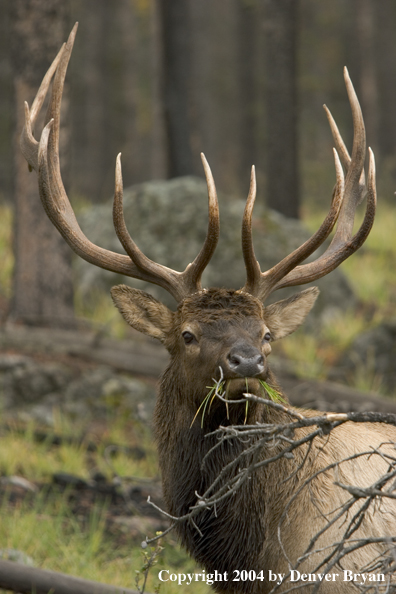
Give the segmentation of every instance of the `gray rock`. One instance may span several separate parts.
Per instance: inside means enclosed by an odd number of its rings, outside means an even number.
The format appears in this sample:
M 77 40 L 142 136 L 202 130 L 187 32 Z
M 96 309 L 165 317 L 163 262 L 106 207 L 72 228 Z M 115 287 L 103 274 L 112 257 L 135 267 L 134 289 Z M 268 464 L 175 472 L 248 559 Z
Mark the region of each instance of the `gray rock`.
M 35 563 L 32 557 L 23 552 L 16 549 L 7 548 L 5 549 L 0 549 L 0 558 L 5 560 L 10 561 L 31 567 L 35 567 Z
M 54 392 L 60 393 L 70 380 L 72 375 L 71 371 L 65 366 L 54 362 L 40 364 L 28 357 L 17 356 L 12 360 L 10 355 L 0 355 L 0 393 L 2 396 L 2 405 L 4 409 L 25 404 L 40 402 L 46 396 Z
M 185 177 L 166 181 L 152 181 L 126 189 L 124 193 L 125 218 L 131 235 L 145 254 L 155 261 L 178 270 L 183 270 L 187 264 L 193 260 L 202 246 L 207 229 L 207 190 L 205 180 L 193 177 Z M 245 201 L 220 195 L 220 207 L 221 235 L 217 249 L 203 276 L 203 286 L 219 286 L 239 288 L 245 284 L 245 270 L 241 249 L 241 225 Z M 263 209 L 258 202 L 255 208 L 255 217 L 253 222 L 255 251 L 263 270 L 270 268 L 311 236 L 302 223 L 293 219 L 287 219 L 277 212 Z M 83 293 L 87 297 L 99 288 L 107 291 L 115 284 L 126 282 L 149 292 L 174 307 L 173 299 L 164 291 L 154 285 L 124 278 L 98 268 L 78 258 L 77 268 L 78 280 Z M 355 300 L 352 290 L 343 274 L 337 270 L 329 277 L 325 277 L 314 283 L 321 288 L 321 295 L 314 309 L 316 317 L 329 317 L 341 309 L 345 309 L 346 304 L 353 306 Z M 107 204 L 90 208 L 80 217 L 81 226 L 91 241 L 105 248 L 123 253 L 112 224 L 112 200 Z M 273 300 L 279 299 L 299 289 L 276 292 Z
M 389 394 L 396 394 L 396 319 L 394 319 L 383 323 L 361 334 L 356 338 L 348 349 L 343 353 L 331 374 L 330 379 L 341 379 L 345 381 L 352 381 L 359 373 L 375 379 L 377 384 L 380 385 L 382 391 Z
M 92 371 L 87 372 L 69 384 L 65 392 L 65 398 L 61 408 L 70 415 L 83 416 L 105 416 L 109 414 L 131 414 L 144 421 L 140 412 L 142 408 L 147 411 L 147 418 L 151 417 L 155 399 L 155 389 L 142 381 L 119 374 L 106 367 L 100 367 Z
M 14 369 L 18 367 L 23 367 L 27 365 L 29 361 L 28 357 L 22 355 L 16 354 L 12 354 L 2 353 L 0 356 L 0 372 L 7 371 Z
M 54 423 L 54 411 L 59 410 L 70 419 L 85 420 L 122 414 L 131 415 L 139 421 L 150 422 L 155 400 L 155 388 L 151 383 L 142 381 L 117 372 L 108 367 L 100 366 L 81 373 L 58 363 L 38 362 L 28 357 L 21 357 L 18 364 L 5 365 L 3 356 L 0 356 L 0 405 L 2 410 L 25 421 L 32 419 L 50 426 Z

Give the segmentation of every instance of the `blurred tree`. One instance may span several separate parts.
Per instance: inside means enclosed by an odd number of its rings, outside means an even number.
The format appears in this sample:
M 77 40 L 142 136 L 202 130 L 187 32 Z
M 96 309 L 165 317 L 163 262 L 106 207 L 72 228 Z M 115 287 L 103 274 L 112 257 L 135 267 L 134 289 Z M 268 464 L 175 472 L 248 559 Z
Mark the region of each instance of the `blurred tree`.
M 396 55 L 394 37 L 394 32 L 396 20 L 396 3 L 392 0 L 382 0 L 375 3 L 377 40 L 376 41 L 376 61 L 379 105 L 378 118 L 378 140 L 381 156 L 380 171 L 389 179 L 390 187 L 385 189 L 393 198 L 396 182 L 396 111 L 395 107 L 396 87 Z
M 297 68 L 297 50 L 298 0 L 265 0 L 263 4 L 264 8 L 264 23 L 266 39 L 266 132 L 267 136 L 266 147 L 267 205 L 288 217 L 299 218 L 299 185 L 297 143 L 297 117 L 298 113 L 296 72 Z
M 138 183 L 154 177 L 164 177 L 163 136 L 163 118 L 159 111 L 158 75 L 160 56 L 157 39 L 157 17 L 155 9 L 155 0 L 142 0 L 138 2 L 123 0 L 113 3 L 103 0 L 71 0 L 72 22 L 80 21 L 79 31 L 69 69 L 68 81 L 72 81 L 71 89 L 70 114 L 72 140 L 71 153 L 71 173 L 70 184 L 72 196 L 82 196 L 96 202 L 107 200 L 112 194 L 114 187 L 114 171 L 116 155 L 122 151 L 122 165 L 125 184 Z
M 237 0 L 237 27 L 239 93 L 240 135 L 240 179 L 247 179 L 248 173 L 252 165 L 257 163 L 257 134 L 258 122 L 257 111 L 258 93 L 257 66 L 258 26 L 259 22 L 258 5 L 256 0 Z
M 159 11 L 161 22 L 161 29 L 163 65 L 163 105 L 165 120 L 168 168 L 168 178 L 191 174 L 194 170 L 190 139 L 189 97 L 191 62 L 191 41 L 189 0 L 159 0 Z
M 11 40 L 10 21 L 10 12 L 3 7 L 0 1 L 0 6 L 2 6 L 0 23 L 0 86 L 1 90 L 0 97 L 0 200 L 4 200 L 11 201 L 11 190 L 13 183 L 13 166 L 12 168 L 13 156 L 10 148 L 13 129 L 13 95 L 12 74 L 11 65 L 9 57 L 9 49 Z
M 330 135 L 321 106 L 325 101 L 334 113 L 348 143 L 351 137 L 350 115 L 341 73 L 346 64 L 359 91 L 362 68 L 376 75 L 376 90 L 370 82 L 361 96 L 369 130 L 368 141 L 373 144 L 370 119 L 366 106 L 375 93 L 377 103 L 377 158 L 380 168 L 379 182 L 396 169 L 395 156 L 396 112 L 393 107 L 396 79 L 389 74 L 396 68 L 396 46 L 393 42 L 396 3 L 392 0 L 334 0 L 330 3 L 311 0 L 163 0 L 121 0 L 111 3 L 104 0 L 66 0 L 71 4 L 72 22 L 80 20 L 80 30 L 70 66 L 69 81 L 73 81 L 70 109 L 71 131 L 71 194 L 102 200 L 111 195 L 114 183 L 114 157 L 121 150 L 123 154 L 123 171 L 126 184 L 177 174 L 169 172 L 172 159 L 166 164 L 171 138 L 182 173 L 200 172 L 199 151 L 204 150 L 210 160 L 219 187 L 230 194 L 244 192 L 249 168 L 255 161 L 259 176 L 264 174 L 259 162 L 266 160 L 267 196 L 272 206 L 282 210 L 284 200 L 298 214 L 298 180 L 296 172 L 296 108 L 300 122 L 298 148 L 301 152 L 300 174 L 305 199 L 327 202 L 328 188 L 335 176 L 329 149 Z M 8 23 L 8 7 L 14 8 L 14 0 L 4 0 L 0 29 L 0 197 L 11 197 L 13 178 L 9 148 L 14 116 L 10 112 L 13 72 L 10 62 L 11 29 Z M 297 54 L 300 62 L 298 97 L 302 100 L 298 106 L 292 74 Z M 179 87 L 178 99 L 169 92 Z M 166 132 L 163 104 L 166 95 Z M 263 118 L 268 106 L 267 122 Z
M 378 132 L 379 102 L 377 78 L 376 57 L 375 45 L 376 45 L 377 24 L 376 13 L 378 5 L 382 3 L 375 0 L 353 0 L 355 19 L 352 21 L 355 28 L 354 38 L 355 46 L 355 65 L 357 72 L 357 79 L 356 83 L 358 94 L 364 117 L 367 136 L 368 141 L 373 150 L 378 153 Z
M 237 4 L 238 0 L 202 0 L 198 2 L 190 1 L 192 52 L 191 84 L 192 92 L 192 125 L 193 157 L 195 161 L 195 170 L 202 175 L 202 168 L 198 154 L 203 150 L 209 161 L 218 187 L 230 194 L 246 193 L 249 176 L 250 161 L 247 169 L 242 171 L 241 158 L 242 149 L 241 140 L 241 117 L 239 89 L 240 85 L 238 35 L 239 26 Z
M 19 138 L 24 122 L 24 100 L 31 104 L 42 78 L 65 38 L 68 12 L 67 2 L 63 0 L 14 0 L 11 4 L 11 49 L 14 74 L 16 125 L 14 145 L 15 195 L 15 211 L 14 242 L 15 264 L 12 301 L 10 314 L 13 320 L 37 324 L 64 325 L 73 322 L 73 296 L 71 262 L 71 252 L 60 235 L 47 218 L 39 199 L 36 174 L 29 173 L 27 164 L 19 150 Z M 61 134 L 62 166 L 65 161 L 65 141 L 67 137 L 64 129 Z
M 355 17 L 352 21 L 352 37 L 354 41 L 353 55 L 356 74 L 356 85 L 364 116 L 368 143 L 374 150 L 378 174 L 378 191 L 384 195 L 393 196 L 396 179 L 396 113 L 394 107 L 394 100 L 396 89 L 395 77 L 390 75 L 396 70 L 396 54 L 393 41 L 393 31 L 396 20 L 396 4 L 391 0 L 383 0 L 379 3 L 375 0 L 355 0 L 352 4 L 353 12 Z
M 73 132 L 73 146 L 71 166 L 73 170 L 72 189 L 78 188 L 78 193 L 88 197 L 95 201 L 109 197 L 110 193 L 102 194 L 107 171 L 112 177 L 108 191 L 114 186 L 114 168 L 115 150 L 110 158 L 108 149 L 112 139 L 109 128 L 114 114 L 108 112 L 108 97 L 116 91 L 112 83 L 108 55 L 109 38 L 112 22 L 112 6 L 105 0 L 87 0 L 78 7 L 79 30 L 70 65 L 71 76 L 66 80 L 73 80 L 72 95 L 70 105 L 70 120 Z

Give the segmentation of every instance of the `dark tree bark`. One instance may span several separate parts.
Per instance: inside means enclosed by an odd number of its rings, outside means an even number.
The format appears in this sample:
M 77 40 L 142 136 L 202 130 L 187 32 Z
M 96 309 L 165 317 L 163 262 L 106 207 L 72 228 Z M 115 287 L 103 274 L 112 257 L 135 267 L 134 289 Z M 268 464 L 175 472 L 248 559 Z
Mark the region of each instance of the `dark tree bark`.
M 266 115 L 267 128 L 266 153 L 267 205 L 288 217 L 299 218 L 299 185 L 297 143 L 297 83 L 296 79 L 297 59 L 297 38 L 298 0 L 264 0 L 264 18 L 266 41 Z
M 14 0 L 11 4 L 12 42 L 12 53 L 15 76 L 14 82 L 16 119 L 16 130 L 14 146 L 15 188 L 15 211 L 14 242 L 15 264 L 11 313 L 12 319 L 28 323 L 43 323 L 54 325 L 69 323 L 73 320 L 73 297 L 71 263 L 71 254 L 63 239 L 47 218 L 39 199 L 36 174 L 29 173 L 27 165 L 19 149 L 19 138 L 24 122 L 23 110 L 24 100 L 31 104 L 42 78 L 65 38 L 67 21 L 67 3 L 63 0 Z M 65 159 L 65 136 L 64 130 L 61 134 L 62 164 Z
M 73 128 L 73 141 L 74 145 L 72 169 L 76 172 L 72 182 L 73 189 L 95 201 L 107 199 L 113 189 L 114 179 L 105 187 L 106 172 L 114 172 L 115 152 L 109 159 L 108 146 L 112 139 L 108 132 L 109 121 L 115 115 L 106 111 L 107 94 L 112 92 L 106 53 L 108 43 L 110 20 L 109 12 L 111 8 L 106 0 L 86 0 L 79 8 L 79 19 L 81 23 L 78 35 L 78 41 L 73 51 L 73 60 L 69 68 L 73 70 L 73 98 L 70 117 Z
M 368 143 L 378 154 L 378 121 L 379 115 L 377 74 L 376 69 L 376 54 L 375 50 L 376 42 L 376 14 L 378 7 L 382 2 L 375 0 L 354 0 L 354 22 L 355 30 L 356 58 L 358 73 L 357 90 L 363 113 Z
M 247 179 L 252 165 L 257 163 L 257 131 L 258 127 L 257 108 L 257 66 L 256 62 L 258 35 L 258 4 L 249 0 L 237 0 L 238 48 L 239 101 L 240 125 L 240 180 Z
M 382 0 L 375 3 L 377 40 L 376 47 L 376 57 L 378 92 L 378 140 L 380 153 L 388 171 L 392 176 L 393 184 L 396 180 L 396 157 L 395 153 L 396 141 L 396 111 L 395 107 L 396 87 L 396 78 L 394 74 L 396 70 L 396 56 L 394 38 L 394 29 L 396 21 L 396 6 L 394 0 Z
M 159 11 L 161 22 L 162 50 L 163 60 L 163 104 L 165 120 L 168 161 L 168 177 L 176 177 L 193 173 L 193 163 L 190 139 L 189 104 L 189 83 L 191 64 L 191 50 L 190 43 L 191 39 L 189 6 L 188 0 L 159 0 Z
M 4 8 L 4 3 L 0 3 L 1 10 L 0 27 L 0 133 L 0 200 L 11 201 L 11 189 L 13 186 L 13 179 L 12 170 L 13 156 L 10 147 L 14 120 L 12 75 L 9 57 L 9 51 L 11 38 L 10 25 L 10 16 L 9 11 Z

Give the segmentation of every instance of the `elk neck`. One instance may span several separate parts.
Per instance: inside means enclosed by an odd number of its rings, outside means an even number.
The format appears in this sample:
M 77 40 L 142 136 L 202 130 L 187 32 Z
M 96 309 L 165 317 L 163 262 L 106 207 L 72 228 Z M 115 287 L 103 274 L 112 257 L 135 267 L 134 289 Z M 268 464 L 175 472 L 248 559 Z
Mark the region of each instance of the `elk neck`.
M 228 463 L 230 468 L 222 480 L 227 481 L 239 472 L 241 462 L 231 463 L 252 445 L 253 438 L 243 441 L 237 438 L 219 443 L 213 432 L 221 426 L 263 423 L 281 423 L 290 421 L 289 416 L 262 403 L 236 403 L 248 391 L 258 396 L 266 396 L 259 379 L 277 389 L 276 381 L 268 367 L 265 354 L 270 349 L 262 346 L 265 329 L 262 304 L 256 299 L 237 292 L 217 290 L 214 298 L 214 291 L 187 300 L 178 310 L 179 320 L 173 333 L 174 342 L 170 345 L 171 361 L 162 378 L 154 416 L 154 425 L 163 480 L 164 496 L 169 513 L 178 517 L 188 513 L 197 502 L 197 493 L 202 496 Z M 208 569 L 225 571 L 231 567 L 236 558 L 247 567 L 257 566 L 257 551 L 263 550 L 267 532 L 264 523 L 275 498 L 283 497 L 280 491 L 291 487 L 267 487 L 279 484 L 279 476 L 288 477 L 297 461 L 282 459 L 276 469 L 277 479 L 271 476 L 275 471 L 272 464 L 268 470 L 254 473 L 237 491 L 234 496 L 217 506 L 216 513 L 205 509 L 195 520 L 203 535 L 188 523 L 178 525 L 177 529 L 183 543 L 195 558 Z M 230 384 L 228 405 L 216 397 L 207 406 L 205 414 L 199 408 L 213 383 L 213 378 L 219 380 L 219 361 L 224 365 L 224 380 Z M 235 362 L 232 357 L 241 353 L 251 366 L 257 350 L 263 353 L 263 363 L 257 361 L 256 375 L 248 378 L 240 377 L 235 371 Z M 194 338 L 186 345 L 176 338 L 187 329 Z M 241 560 L 240 539 L 234 537 L 238 534 L 253 546 L 243 546 L 245 558 Z M 261 457 L 274 456 L 274 448 L 266 452 L 264 447 Z M 249 515 L 242 513 L 246 505 L 249 500 Z M 246 454 L 246 465 L 251 461 Z M 217 444 L 216 450 L 209 451 Z
M 179 523 L 176 528 L 182 543 L 194 558 L 209 571 L 233 571 L 236 558 L 241 567 L 258 567 L 263 559 L 263 553 L 268 547 L 268 555 L 281 556 L 281 551 L 272 551 L 277 546 L 276 527 L 284 507 L 282 502 L 288 500 L 295 486 L 294 481 L 282 481 L 291 475 L 302 460 L 281 458 L 277 463 L 253 473 L 237 490 L 233 495 L 217 505 L 215 509 L 204 510 L 193 519 L 201 533 L 189 522 Z M 236 458 L 253 445 L 253 438 L 246 440 L 234 439 L 218 444 L 218 437 L 210 433 L 221 424 L 234 423 L 231 413 L 232 407 L 242 409 L 239 418 L 244 419 L 244 405 L 230 403 L 230 419 L 226 418 L 225 405 L 221 403 L 219 411 L 224 407 L 223 416 L 217 412 L 210 417 L 210 422 L 201 426 L 201 418 L 191 424 L 195 411 L 185 400 L 184 386 L 173 382 L 171 369 L 164 373 L 154 418 L 166 508 L 170 514 L 179 517 L 188 513 L 197 503 L 197 493 L 202 496 L 228 464 L 230 469 L 223 475 L 222 485 L 239 473 L 241 465 L 252 463 L 252 454 L 248 454 L 233 465 Z M 250 403 L 246 422 L 253 425 L 257 422 L 278 423 L 290 421 L 290 417 L 261 403 Z M 261 450 L 260 458 L 273 457 L 276 453 L 278 446 Z M 302 448 L 296 456 L 305 454 Z M 272 377 L 270 372 L 267 381 L 272 382 Z M 223 422 L 215 425 L 220 418 Z M 238 587 L 245 587 L 242 582 Z M 216 449 L 209 451 L 216 445 Z

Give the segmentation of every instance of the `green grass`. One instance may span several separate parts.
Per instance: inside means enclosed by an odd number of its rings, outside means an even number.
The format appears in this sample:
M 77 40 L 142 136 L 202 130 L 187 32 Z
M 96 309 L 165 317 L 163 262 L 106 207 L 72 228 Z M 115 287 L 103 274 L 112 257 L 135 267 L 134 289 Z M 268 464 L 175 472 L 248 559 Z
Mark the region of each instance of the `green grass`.
M 125 534 L 121 540 L 106 530 L 107 503 L 93 506 L 87 519 L 72 512 L 67 491 L 55 497 L 44 491 L 16 503 L 4 497 L 1 504 L 0 549 L 16 549 L 31 557 L 36 566 L 118 586 L 134 588 L 136 572 L 144 565 L 143 551 L 139 544 L 129 542 Z M 115 473 L 121 477 L 159 477 L 154 443 L 147 429 L 140 427 L 133 429 L 129 423 L 117 421 L 106 427 L 100 438 L 94 434 L 88 434 L 82 444 L 51 445 L 51 434 L 47 440 L 38 443 L 34 436 L 38 428 L 32 423 L 24 429 L 14 426 L 2 431 L 0 438 L 0 476 L 17 475 L 38 483 L 49 484 L 53 474 L 59 472 L 69 472 L 87 480 L 97 470 L 102 471 L 110 481 Z M 180 548 L 171 534 L 165 543 L 156 565 L 150 570 L 146 590 L 153 593 L 159 582 L 158 573 L 160 569 L 168 569 L 174 572 L 200 572 L 193 561 Z M 108 466 L 104 456 L 105 444 L 112 443 L 138 445 L 146 450 L 146 458 L 136 461 L 120 449 Z M 69 431 L 69 423 L 58 415 L 57 434 L 61 428 L 64 436 L 77 434 Z M 174 592 L 174 584 L 161 585 L 161 593 Z M 209 590 L 204 584 L 196 584 L 194 592 L 201 594 Z M 89 441 L 97 441 L 97 451 L 89 451 L 87 445 Z M 183 594 L 188 591 L 187 586 L 178 586 L 178 590 Z M 154 536 L 154 534 L 142 534 L 141 540 Z
M 225 388 L 225 381 L 220 381 L 211 386 L 207 386 L 208 392 L 202 401 L 191 423 L 191 428 L 200 411 L 202 410 L 201 423 L 201 428 L 203 427 L 206 410 L 208 409 L 209 414 L 214 398 L 218 395 L 224 398 L 226 395 L 224 388 Z
M 357 296 L 366 307 L 371 306 L 377 316 L 377 319 L 384 318 L 393 311 L 396 300 L 396 244 L 395 240 L 396 234 L 396 205 L 380 201 L 373 227 L 368 238 L 362 247 L 342 264 L 340 268 L 348 278 Z M 324 212 L 308 215 L 303 219 L 311 231 L 315 231 L 324 218 Z M 356 230 L 362 219 L 363 213 L 359 213 L 355 226 Z
M 315 335 L 304 332 L 304 327 L 281 343 L 280 350 L 294 362 L 297 373 L 301 376 L 319 379 L 324 379 L 339 356 L 352 342 L 357 335 L 394 316 L 396 300 L 396 206 L 387 202 L 379 202 L 375 223 L 364 246 L 343 263 L 340 268 L 348 279 L 361 305 L 357 310 L 348 309 L 326 321 Z M 351 380 L 351 385 L 361 390 L 382 391 L 381 380 L 369 366 L 365 365 L 364 372 L 358 370 Z M 315 231 L 323 220 L 325 212 L 305 216 L 305 222 L 311 231 Z M 362 219 L 362 213 L 360 213 L 355 224 L 356 230 Z
M 56 498 L 37 498 L 34 503 L 23 503 L 13 507 L 5 501 L 1 507 L 2 521 L 0 525 L 0 538 L 1 548 L 8 548 L 22 551 L 33 559 L 35 566 L 81 577 L 87 579 L 122 587 L 134 588 L 136 573 L 143 566 L 142 547 L 128 544 L 117 544 L 106 531 L 106 506 L 93 508 L 89 517 L 84 523 L 70 512 L 66 496 Z M 146 591 L 153 592 L 158 584 L 158 573 L 160 569 L 168 569 L 174 572 L 198 572 L 199 570 L 183 551 L 172 541 L 164 544 L 164 550 L 159 556 L 157 564 L 149 573 Z M 164 583 L 161 588 L 162 593 L 174 592 L 172 585 Z M 196 586 L 193 591 L 202 594 L 208 590 L 204 585 Z M 177 589 L 183 594 L 189 590 L 183 586 Z
M 91 290 L 89 296 L 84 298 L 78 290 L 76 290 L 74 301 L 76 316 L 89 321 L 93 328 L 108 335 L 121 340 L 127 336 L 129 328 L 120 314 L 114 305 L 109 292 Z
M 261 385 L 264 390 L 264 397 L 276 403 L 282 404 L 286 404 L 286 400 L 283 397 L 281 393 L 280 393 L 266 382 L 262 380 L 259 380 L 259 381 Z
M 48 439 L 38 443 L 35 438 L 35 427 L 33 423 L 22 429 L 17 425 L 10 424 L 1 436 L 0 459 L 0 475 L 6 476 L 14 474 L 40 481 L 49 479 L 55 472 L 66 472 L 87 479 L 91 476 L 93 471 L 99 471 L 110 480 L 114 474 L 124 477 L 153 477 L 158 476 L 158 471 L 156 455 L 151 436 L 146 428 L 138 426 L 131 427 L 130 423 L 116 420 L 99 436 L 94 433 L 85 435 L 81 443 L 70 443 L 66 441 L 55 448 L 52 443 L 51 433 L 48 434 Z M 137 446 L 145 450 L 146 456 L 141 460 L 136 460 L 121 447 L 111 456 L 111 465 L 107 461 L 109 457 L 105 455 L 106 447 L 110 444 L 126 445 L 130 447 Z M 76 436 L 76 427 L 67 431 L 68 422 L 63 422 L 54 427 L 54 434 L 65 436 Z M 98 444 L 95 452 L 89 451 L 88 446 L 92 442 Z M 59 431 L 60 424 L 64 430 Z
M 203 399 L 196 412 L 190 426 L 190 429 L 201 411 L 201 428 L 204 428 L 204 420 L 205 416 L 209 416 L 212 404 L 216 397 L 218 396 L 226 401 L 227 417 L 229 419 L 228 388 L 229 390 L 230 380 L 225 381 L 221 379 L 219 381 L 215 382 L 213 386 L 207 386 L 208 392 Z M 262 397 L 278 403 L 287 403 L 280 393 L 266 382 L 262 380 L 258 380 L 261 386 Z M 247 399 L 245 405 L 245 417 L 244 422 L 246 423 L 248 414 L 249 402 Z M 246 393 L 249 393 L 248 378 L 245 378 L 246 386 Z

